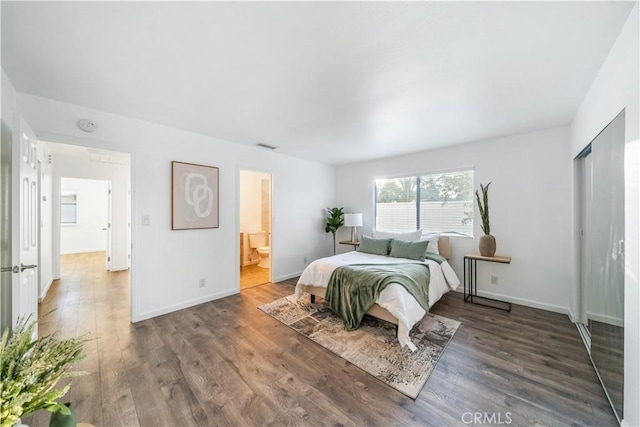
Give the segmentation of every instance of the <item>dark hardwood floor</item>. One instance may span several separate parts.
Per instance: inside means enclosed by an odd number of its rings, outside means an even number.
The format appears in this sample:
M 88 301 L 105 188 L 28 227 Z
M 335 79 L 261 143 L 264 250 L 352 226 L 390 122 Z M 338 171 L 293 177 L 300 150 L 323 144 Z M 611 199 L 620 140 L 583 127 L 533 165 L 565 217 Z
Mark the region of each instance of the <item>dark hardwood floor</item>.
M 451 291 L 431 311 L 463 322 L 415 402 L 258 310 L 256 306 L 293 293 L 295 280 L 250 288 L 236 295 L 135 324 L 130 324 L 128 272 L 106 273 L 100 255 L 81 255 L 64 259 L 63 278 L 54 284 L 40 310 L 59 309 L 41 321 L 41 333 L 57 331 L 64 336 L 89 332 L 95 339 L 86 345 L 87 358 L 77 367 L 89 374 L 73 380 L 70 399 L 77 408 L 78 420 L 99 426 L 330 425 L 436 425 L 488 425 L 576 425 L 613 426 L 617 424 L 576 329 L 566 316 L 515 305 L 511 314 L 462 302 L 462 295 Z M 48 425 L 49 414 L 43 411 L 23 420 L 33 427 Z

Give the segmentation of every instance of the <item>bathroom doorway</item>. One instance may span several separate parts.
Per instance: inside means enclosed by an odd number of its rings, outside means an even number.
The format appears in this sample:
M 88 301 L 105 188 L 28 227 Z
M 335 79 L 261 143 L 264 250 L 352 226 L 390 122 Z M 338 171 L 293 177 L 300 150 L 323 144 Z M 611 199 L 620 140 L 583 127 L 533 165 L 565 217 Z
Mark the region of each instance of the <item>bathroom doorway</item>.
M 240 234 L 239 238 L 240 244 L 240 290 L 267 283 L 271 280 L 271 261 L 272 257 L 271 232 L 272 176 L 268 173 L 246 170 L 240 170 Z

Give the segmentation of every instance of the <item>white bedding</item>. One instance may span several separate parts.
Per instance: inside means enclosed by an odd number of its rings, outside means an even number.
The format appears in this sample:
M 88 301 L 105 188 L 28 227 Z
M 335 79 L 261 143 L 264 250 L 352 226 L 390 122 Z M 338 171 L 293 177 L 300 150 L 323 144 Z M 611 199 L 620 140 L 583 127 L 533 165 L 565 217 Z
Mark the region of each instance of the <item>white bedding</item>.
M 307 285 L 327 288 L 332 273 L 337 267 L 353 264 L 382 264 L 412 262 L 419 261 L 370 254 L 354 251 L 316 260 L 306 268 L 297 282 L 295 295 L 297 300 L 304 294 L 301 286 Z M 405 288 L 393 282 L 382 291 L 376 303 L 387 310 L 398 319 L 398 340 L 402 346 L 408 346 L 413 352 L 416 348 L 409 338 L 409 331 L 426 313 L 412 295 L 407 292 Z M 430 266 L 429 307 L 433 306 L 445 293 L 458 287 L 460 282 L 457 276 L 446 260 L 440 266 L 436 261 L 424 260 Z

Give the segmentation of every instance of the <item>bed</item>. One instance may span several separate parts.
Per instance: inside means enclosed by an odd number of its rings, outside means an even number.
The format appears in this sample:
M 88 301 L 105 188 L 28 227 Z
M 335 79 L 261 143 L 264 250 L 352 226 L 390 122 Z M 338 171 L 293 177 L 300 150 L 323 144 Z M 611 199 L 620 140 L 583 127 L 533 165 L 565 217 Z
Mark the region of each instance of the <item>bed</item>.
M 425 316 L 426 312 L 406 289 L 398 284 L 392 282 L 380 294 L 376 302 L 366 313 L 372 316 L 396 324 L 398 340 L 401 346 L 406 346 L 414 352 L 416 348 L 409 336 L 410 329 Z M 316 260 L 304 270 L 297 283 L 295 297 L 299 300 L 306 291 L 311 295 L 312 299 L 316 296 L 324 298 L 331 275 L 335 269 L 341 266 L 355 264 L 383 264 L 413 262 L 417 261 L 358 252 L 354 251 Z M 423 261 L 430 266 L 431 276 L 429 290 L 429 307 L 433 306 L 440 298 L 450 290 L 456 289 L 460 283 L 459 279 L 447 261 L 440 264 L 430 260 Z M 439 253 L 448 260 L 450 256 L 450 245 L 449 238 L 440 236 L 438 240 Z

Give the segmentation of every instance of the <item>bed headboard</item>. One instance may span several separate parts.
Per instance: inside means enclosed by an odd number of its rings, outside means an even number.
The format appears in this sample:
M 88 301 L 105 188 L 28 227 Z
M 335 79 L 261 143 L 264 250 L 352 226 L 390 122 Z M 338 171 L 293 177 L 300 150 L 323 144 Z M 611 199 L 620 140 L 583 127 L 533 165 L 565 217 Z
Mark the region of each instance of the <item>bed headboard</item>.
M 438 250 L 440 254 L 441 255 L 447 259 L 450 259 L 451 253 L 450 241 L 450 237 L 446 236 L 439 236 L 438 243 Z

